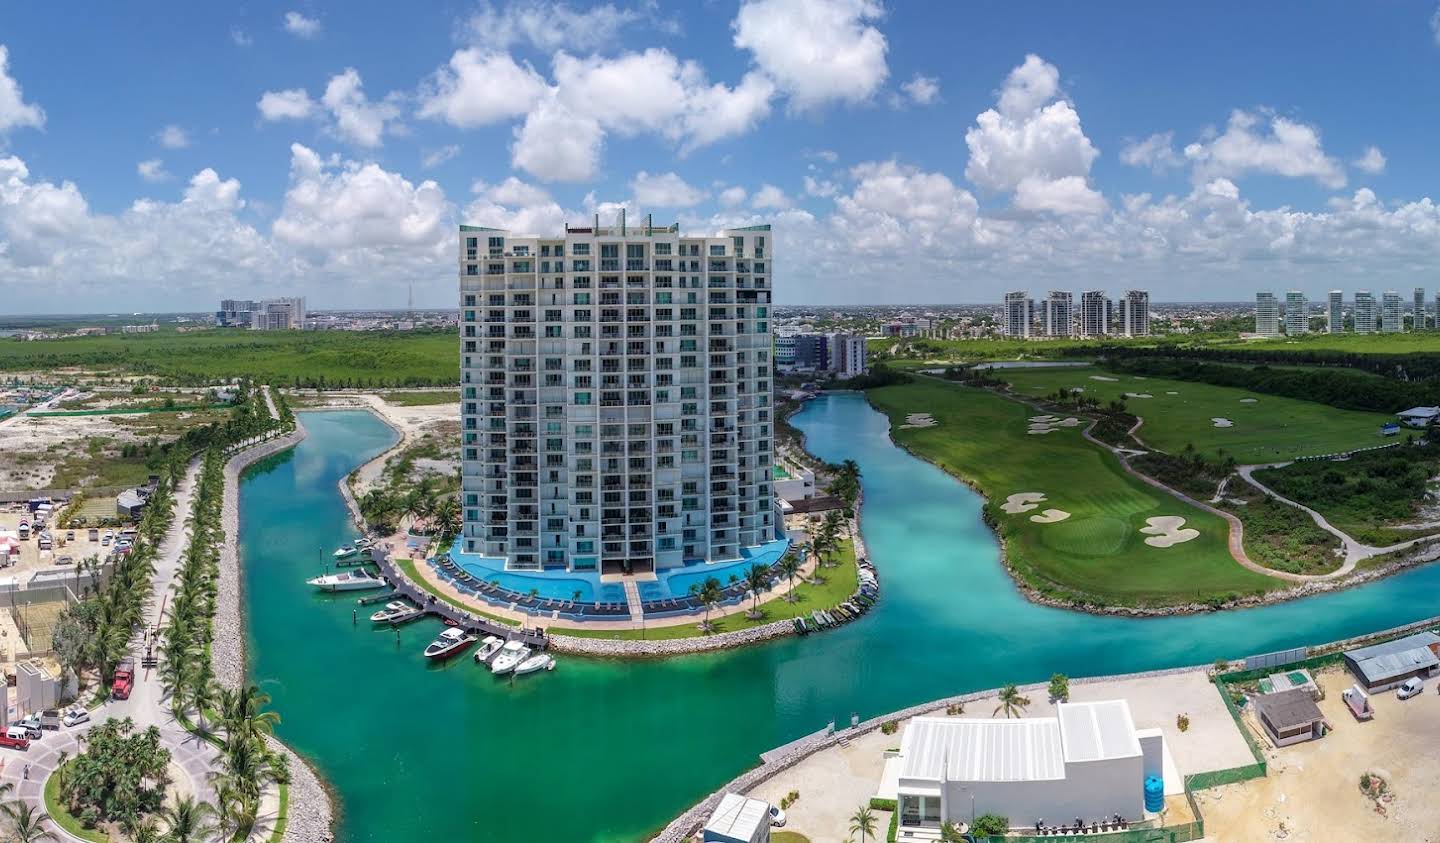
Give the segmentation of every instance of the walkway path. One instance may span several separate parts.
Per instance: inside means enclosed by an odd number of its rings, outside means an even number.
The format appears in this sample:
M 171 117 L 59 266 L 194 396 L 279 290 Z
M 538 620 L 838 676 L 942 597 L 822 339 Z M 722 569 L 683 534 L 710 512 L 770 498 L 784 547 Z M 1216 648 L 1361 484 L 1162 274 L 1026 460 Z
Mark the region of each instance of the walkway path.
M 638 586 L 632 578 L 625 578 L 622 582 L 632 622 L 638 623 L 644 620 L 643 606 L 639 592 Z
M 1375 546 L 1364 544 L 1331 524 L 1316 510 L 1280 495 L 1253 477 L 1254 471 L 1272 468 L 1280 468 L 1290 465 L 1294 461 L 1285 461 L 1277 463 L 1239 466 L 1236 470 L 1244 480 L 1263 493 L 1281 502 L 1306 512 L 1319 527 L 1337 537 L 1345 548 L 1345 560 L 1343 565 L 1335 571 L 1320 577 L 1333 578 L 1351 573 L 1360 561 L 1380 555 L 1409 548 L 1418 544 L 1440 538 L 1440 534 L 1431 534 L 1388 546 Z
M 280 415 L 274 402 L 272 393 L 268 384 L 261 386 L 262 393 L 268 408 L 269 413 L 272 419 L 279 420 Z

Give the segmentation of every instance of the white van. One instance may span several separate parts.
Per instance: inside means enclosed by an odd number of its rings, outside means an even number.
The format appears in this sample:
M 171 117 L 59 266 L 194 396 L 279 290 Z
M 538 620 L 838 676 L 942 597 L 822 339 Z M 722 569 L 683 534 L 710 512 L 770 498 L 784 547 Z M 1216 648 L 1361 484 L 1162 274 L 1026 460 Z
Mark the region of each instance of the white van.
M 1402 700 L 1410 698 L 1419 694 L 1423 691 L 1423 682 L 1418 678 L 1412 678 L 1401 684 L 1397 690 L 1397 698 Z

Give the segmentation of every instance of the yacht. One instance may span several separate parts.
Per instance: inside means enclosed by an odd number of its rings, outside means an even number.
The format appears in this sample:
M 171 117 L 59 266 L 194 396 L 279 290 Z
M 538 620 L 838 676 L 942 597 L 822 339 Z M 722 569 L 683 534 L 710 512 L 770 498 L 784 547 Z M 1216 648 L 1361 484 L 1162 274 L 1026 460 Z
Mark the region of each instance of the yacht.
M 446 627 L 437 638 L 428 645 L 424 651 L 424 657 L 434 659 L 442 659 L 447 658 L 458 653 L 477 640 L 474 635 L 469 634 L 459 627 Z
M 514 669 L 515 675 L 522 675 L 541 670 L 553 670 L 555 663 L 554 657 L 544 653 L 537 653 L 520 662 Z
M 530 649 L 520 641 L 510 641 L 505 643 L 490 665 L 492 673 L 496 675 L 500 675 L 511 671 L 530 655 Z
M 323 591 L 333 592 L 344 591 L 374 589 L 387 586 L 385 581 L 362 567 L 341 573 L 329 574 L 307 580 L 307 583 Z
M 372 614 L 370 618 L 373 622 L 399 624 L 416 618 L 424 614 L 421 610 L 404 601 L 391 601 L 382 609 Z
M 482 665 L 486 664 L 500 651 L 504 644 L 504 640 L 494 635 L 490 635 L 485 637 L 481 642 L 481 646 L 473 656 L 475 662 Z
M 361 553 L 361 548 L 354 545 L 343 545 L 335 550 L 332 555 L 337 560 L 350 558 Z

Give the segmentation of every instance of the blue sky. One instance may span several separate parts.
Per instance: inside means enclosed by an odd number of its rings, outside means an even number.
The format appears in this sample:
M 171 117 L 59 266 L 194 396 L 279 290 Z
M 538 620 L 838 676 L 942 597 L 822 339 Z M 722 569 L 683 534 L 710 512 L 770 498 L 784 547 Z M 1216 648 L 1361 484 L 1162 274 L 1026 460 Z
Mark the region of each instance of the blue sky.
M 987 302 L 1008 289 L 1148 287 L 1157 300 L 1246 299 L 1257 288 L 1440 287 L 1440 165 L 1440 11 L 1433 2 L 1212 4 L 944 3 L 826 0 L 600 3 L 494 2 L 197 5 L 95 6 L 84 25 L 42 4 L 10 4 L 0 18 L 0 310 L 8 312 L 209 309 L 219 297 L 303 292 L 315 307 L 400 306 L 412 284 L 419 304 L 453 303 L 454 226 L 463 221 L 539 232 L 625 207 L 699 232 L 769 220 L 778 230 L 777 299 L 785 303 Z

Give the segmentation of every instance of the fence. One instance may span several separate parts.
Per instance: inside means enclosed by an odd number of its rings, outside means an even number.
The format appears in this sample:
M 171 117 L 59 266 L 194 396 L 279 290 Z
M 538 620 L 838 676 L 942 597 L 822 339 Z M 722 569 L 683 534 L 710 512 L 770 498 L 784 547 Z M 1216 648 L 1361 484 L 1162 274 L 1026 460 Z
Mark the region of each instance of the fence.
M 1308 654 L 1308 647 L 1301 647 L 1292 649 L 1247 657 L 1244 661 L 1245 670 L 1255 670 L 1287 664 L 1304 659 Z
M 47 655 L 53 653 L 53 632 L 59 615 L 70 605 L 79 601 L 68 586 L 61 585 L 8 592 L 7 598 L 11 617 L 30 656 Z

